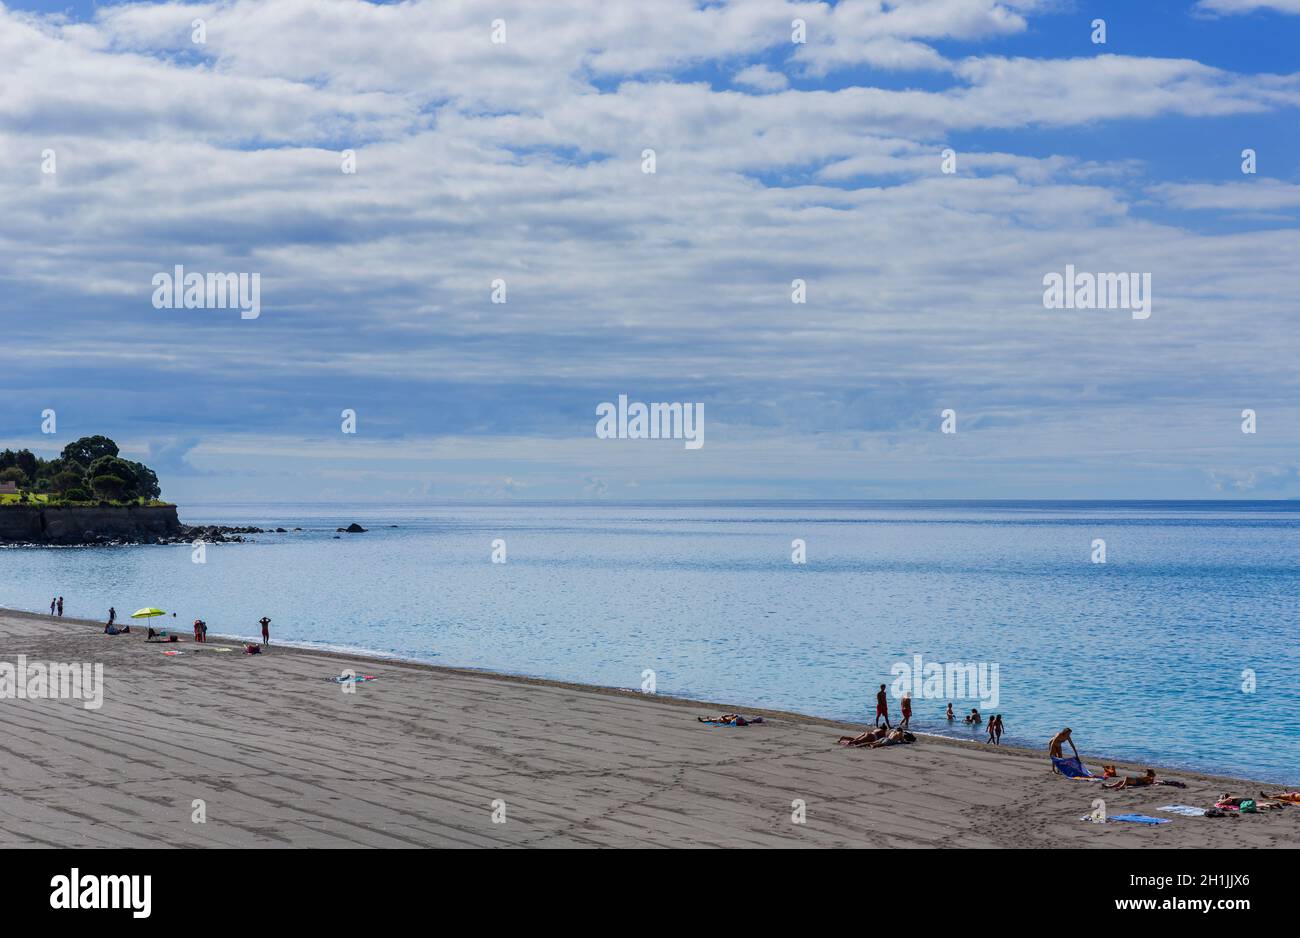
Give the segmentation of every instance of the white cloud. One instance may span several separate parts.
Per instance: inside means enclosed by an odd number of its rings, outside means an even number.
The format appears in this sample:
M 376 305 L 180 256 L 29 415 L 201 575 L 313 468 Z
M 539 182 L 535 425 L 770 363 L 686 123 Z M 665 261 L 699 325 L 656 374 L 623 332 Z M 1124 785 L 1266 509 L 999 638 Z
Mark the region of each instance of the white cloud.
M 758 91 L 767 92 L 781 91 L 789 87 L 789 80 L 784 74 L 774 71 L 763 65 L 759 64 L 749 66 L 739 71 L 733 78 L 733 83 L 745 87 Z
M 1263 10 L 1300 15 L 1300 0 L 1199 0 L 1196 7 L 1198 11 L 1227 15 L 1244 14 Z

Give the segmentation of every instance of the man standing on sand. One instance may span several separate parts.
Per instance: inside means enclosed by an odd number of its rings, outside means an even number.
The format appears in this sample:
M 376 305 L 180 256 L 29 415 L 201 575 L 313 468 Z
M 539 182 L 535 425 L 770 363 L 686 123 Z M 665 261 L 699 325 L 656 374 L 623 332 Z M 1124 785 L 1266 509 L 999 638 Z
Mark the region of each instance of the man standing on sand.
M 50 605 L 50 615 L 54 616 L 56 611 L 57 599 L 56 597 L 52 597 Z
M 114 607 L 110 606 L 108 622 L 108 625 L 111 626 L 115 623 L 116 616 L 116 612 Z
M 883 717 L 885 727 L 889 729 L 890 725 L 888 718 L 887 706 L 886 685 L 882 684 L 876 697 L 876 725 L 878 728 Z
M 260 621 L 262 633 L 263 644 L 269 644 L 269 625 L 271 621 L 270 618 L 264 616 Z
M 1049 756 L 1055 759 L 1064 758 L 1063 753 L 1063 744 L 1068 743 L 1071 747 L 1074 753 L 1074 757 L 1078 760 L 1079 756 L 1077 748 L 1073 742 L 1071 736 L 1072 730 L 1068 727 L 1066 727 L 1052 738 L 1049 743 Z
M 64 607 L 64 602 L 63 597 L 57 597 L 57 613 L 59 617 L 63 617 Z

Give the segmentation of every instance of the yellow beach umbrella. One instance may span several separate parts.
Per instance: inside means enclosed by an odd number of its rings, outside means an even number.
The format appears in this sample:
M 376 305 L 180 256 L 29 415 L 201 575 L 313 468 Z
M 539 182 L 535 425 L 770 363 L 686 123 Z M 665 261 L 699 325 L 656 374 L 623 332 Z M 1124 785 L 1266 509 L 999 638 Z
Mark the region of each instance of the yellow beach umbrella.
M 166 615 L 165 611 L 152 607 L 147 607 L 138 610 L 130 616 L 133 618 L 149 618 Z

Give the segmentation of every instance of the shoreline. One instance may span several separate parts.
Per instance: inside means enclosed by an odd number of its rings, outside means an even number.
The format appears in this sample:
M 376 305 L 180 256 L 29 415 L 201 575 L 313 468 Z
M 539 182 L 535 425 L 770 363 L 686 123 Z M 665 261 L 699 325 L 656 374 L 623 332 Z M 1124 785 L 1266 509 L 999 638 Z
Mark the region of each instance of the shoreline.
M 1044 753 L 921 735 L 917 744 L 867 750 L 836 746 L 837 737 L 856 726 L 782 711 L 742 710 L 766 722 L 741 728 L 705 726 L 694 718 L 734 706 L 572 683 L 274 645 L 262 656 L 215 652 L 229 641 L 157 647 L 137 633 L 106 637 L 99 621 L 0 611 L 0 660 L 102 667 L 102 681 L 86 695 L 0 697 L 0 737 L 6 758 L 6 784 L 0 787 L 0 847 L 357 848 L 465 847 L 1160 848 L 1274 848 L 1300 845 L 1300 807 L 1222 819 L 1160 815 L 1163 825 L 1081 822 L 1101 796 L 1109 813 L 1156 813 L 1163 804 L 1210 805 L 1222 791 L 1253 797 L 1274 786 L 1179 771 L 1187 787 L 1112 791 L 1053 775 Z M 342 685 L 333 680 L 347 666 L 376 680 Z
M 649 700 L 681 708 L 759 716 L 768 721 L 777 720 L 827 728 L 855 735 L 870 725 L 806 713 L 676 696 L 660 693 L 649 695 L 638 690 L 462 666 L 453 666 L 371 650 L 341 646 L 322 646 L 304 642 L 286 642 L 269 645 L 274 653 L 282 650 L 335 660 L 407 667 L 441 674 L 498 681 L 525 687 L 540 687 L 602 695 L 620 699 Z M 1199 779 L 1221 783 L 1229 788 L 1245 786 L 1253 791 L 1264 789 L 1300 789 L 1300 778 L 1285 782 L 1265 781 L 1154 761 L 1146 761 L 1092 753 L 1080 757 L 1086 765 L 1114 764 L 1119 768 L 1155 768 L 1161 778 L 1180 775 L 1194 775 Z M 996 754 L 1004 752 L 1043 760 L 1046 756 L 1046 740 L 1042 747 L 1008 744 L 993 746 L 978 740 L 968 740 L 921 730 L 911 731 L 931 743 Z M 35 621 L 65 622 L 102 631 L 104 622 L 0 607 L 0 616 L 15 616 Z M 260 643 L 260 636 L 246 637 L 224 633 L 211 633 L 209 644 L 236 646 L 245 642 Z M 180 644 L 193 645 L 188 639 Z M 140 628 L 148 628 L 149 619 Z

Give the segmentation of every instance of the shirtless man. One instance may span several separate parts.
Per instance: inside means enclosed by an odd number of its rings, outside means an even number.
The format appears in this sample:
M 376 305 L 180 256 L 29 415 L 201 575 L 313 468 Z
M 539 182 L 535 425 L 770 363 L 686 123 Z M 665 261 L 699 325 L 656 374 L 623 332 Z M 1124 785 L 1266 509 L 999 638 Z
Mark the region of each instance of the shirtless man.
M 1074 753 L 1075 758 L 1079 758 L 1079 754 L 1071 737 L 1072 730 L 1068 727 L 1066 727 L 1052 738 L 1049 743 L 1049 756 L 1053 758 L 1064 758 L 1063 753 L 1063 744 L 1068 743 L 1071 747 Z
M 883 717 L 885 727 L 889 728 L 888 712 L 886 690 L 886 685 L 882 684 L 876 697 L 876 715 L 875 723 L 878 728 Z
M 884 739 L 886 735 L 889 731 L 885 728 L 874 728 L 865 731 L 856 737 L 843 736 L 839 738 L 838 744 L 843 746 L 850 747 L 869 745 L 874 743 L 878 740 Z
M 902 744 L 910 741 L 907 737 L 911 734 L 905 734 L 903 730 L 899 727 L 892 730 L 882 739 L 878 739 L 872 743 L 868 744 L 868 748 L 878 748 L 896 744 Z
M 1103 788 L 1117 790 L 1132 787 L 1138 787 L 1151 785 L 1155 783 L 1156 775 L 1153 769 L 1148 768 L 1143 776 L 1127 776 L 1115 782 L 1103 784 Z

